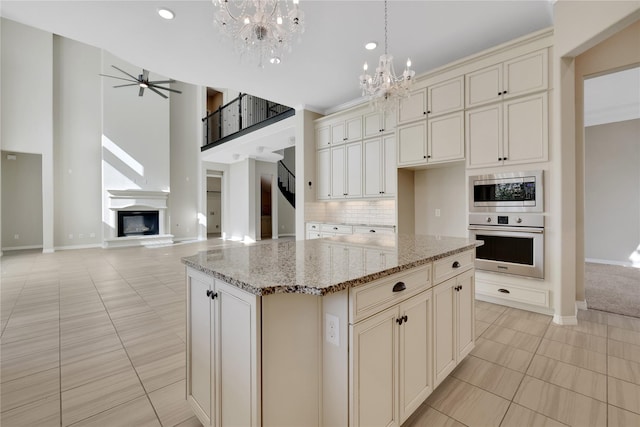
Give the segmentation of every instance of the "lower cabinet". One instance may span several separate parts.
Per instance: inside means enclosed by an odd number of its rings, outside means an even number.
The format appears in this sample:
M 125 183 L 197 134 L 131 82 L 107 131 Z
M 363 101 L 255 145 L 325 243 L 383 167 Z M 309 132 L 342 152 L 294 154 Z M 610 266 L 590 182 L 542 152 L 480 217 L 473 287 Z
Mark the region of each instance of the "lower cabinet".
M 258 336 L 258 312 L 257 297 L 200 272 L 188 268 L 187 282 L 187 399 L 198 418 L 206 426 L 261 426 L 260 409 L 256 402 L 260 402 L 260 350 Z
M 352 352 L 351 359 L 350 380 L 352 393 L 351 426 L 400 426 L 433 390 L 431 362 L 432 336 L 431 311 L 431 289 L 416 295 L 401 303 L 350 326 L 351 344 Z
M 434 313 L 434 368 L 435 372 L 434 387 L 447 377 L 464 357 L 473 349 L 475 337 L 474 304 L 475 293 L 474 286 L 474 270 L 471 269 L 437 285 L 433 289 Z

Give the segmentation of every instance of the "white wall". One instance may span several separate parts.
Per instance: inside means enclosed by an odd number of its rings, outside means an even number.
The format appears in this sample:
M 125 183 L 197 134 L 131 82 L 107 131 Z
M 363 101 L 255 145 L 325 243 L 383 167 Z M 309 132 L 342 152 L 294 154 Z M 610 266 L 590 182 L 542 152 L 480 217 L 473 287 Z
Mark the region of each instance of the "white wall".
M 245 160 L 229 165 L 228 181 L 233 183 L 233 189 L 229 197 L 229 210 L 230 214 L 228 223 L 229 227 L 224 229 L 226 237 L 235 240 L 243 240 L 247 237 L 251 237 L 249 229 L 249 223 L 250 201 L 255 202 L 254 192 L 250 192 L 250 180 L 249 171 L 250 167 L 249 163 L 255 163 L 250 158 Z M 255 212 L 253 216 L 255 219 Z
M 585 258 L 631 265 L 629 256 L 637 250 L 640 244 L 640 119 L 587 127 L 585 131 Z
M 63 37 L 53 36 L 53 95 L 54 163 L 55 182 L 54 240 L 56 248 L 89 245 L 100 245 L 102 241 L 101 207 L 102 199 L 102 178 L 99 166 L 101 162 L 101 76 L 101 50 Z
M 171 191 L 169 197 L 170 227 L 170 233 L 174 235 L 174 240 L 198 239 L 198 198 L 199 190 L 198 179 L 200 175 L 201 163 L 199 159 L 199 151 L 201 144 L 201 122 L 196 119 L 202 115 L 198 104 L 201 88 L 193 85 L 178 82 L 171 85 L 172 88 L 182 91 L 182 94 L 170 94 L 170 175 Z M 158 96 L 150 92 L 144 96 Z
M 296 240 L 303 240 L 306 238 L 305 224 L 305 208 L 306 202 L 314 202 L 316 199 L 316 155 L 314 122 L 320 115 L 310 111 L 297 108 L 295 116 L 296 128 L 295 140 L 296 186 Z
M 14 249 L 41 248 L 43 240 L 42 181 L 42 156 L 38 154 L 31 154 L 3 151 L 0 151 L 2 157 L 1 162 L 2 183 L 1 192 L 3 201 L 2 206 L 2 240 L 1 245 L 3 250 Z M 8 155 L 15 156 L 15 160 L 8 159 Z
M 466 184 L 464 164 L 460 163 L 453 166 L 421 170 L 416 171 L 414 179 L 415 203 L 415 233 L 446 236 L 468 237 L 467 227 L 468 223 L 466 203 Z M 435 209 L 440 209 L 440 217 L 435 215 Z
M 169 192 L 170 188 L 170 102 L 147 89 L 142 97 L 138 96 L 138 87 L 112 88 L 120 81 L 103 77 L 102 157 L 103 193 L 103 210 L 104 238 L 115 237 L 114 230 L 108 225 L 110 214 L 108 207 L 108 190 L 121 190 L 134 189 Z M 116 76 L 121 74 L 110 66 L 114 65 L 134 75 L 141 73 L 141 68 L 125 62 L 103 50 L 102 73 Z M 164 80 L 167 78 L 150 73 L 149 80 Z
M 1 27 L 1 93 L 1 141 L 3 150 L 38 154 L 42 154 L 42 207 L 43 211 L 42 238 L 43 252 L 52 252 L 54 245 L 53 237 L 54 233 L 53 220 L 54 216 L 53 127 L 53 79 L 52 75 L 53 63 L 53 35 L 9 20 L 3 19 Z

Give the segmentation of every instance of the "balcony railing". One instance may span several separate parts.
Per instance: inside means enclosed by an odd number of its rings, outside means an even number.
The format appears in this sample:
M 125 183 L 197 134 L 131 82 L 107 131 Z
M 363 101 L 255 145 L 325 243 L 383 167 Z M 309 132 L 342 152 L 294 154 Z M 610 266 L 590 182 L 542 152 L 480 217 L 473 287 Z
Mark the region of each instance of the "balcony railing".
M 250 95 L 241 93 L 238 97 L 202 118 L 204 129 L 204 139 L 201 151 L 217 146 L 225 142 L 261 128 L 289 117 L 295 114 L 295 110 L 290 107 Z

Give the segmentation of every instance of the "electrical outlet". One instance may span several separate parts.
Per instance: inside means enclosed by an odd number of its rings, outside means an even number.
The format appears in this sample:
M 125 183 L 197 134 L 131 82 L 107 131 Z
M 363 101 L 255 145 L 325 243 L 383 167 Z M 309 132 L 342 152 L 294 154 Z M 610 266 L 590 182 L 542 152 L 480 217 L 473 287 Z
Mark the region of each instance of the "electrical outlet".
M 89 236 L 91 238 L 95 238 L 95 233 L 90 233 Z
M 435 217 L 440 217 L 441 215 L 441 210 L 437 208 L 435 210 Z
M 338 317 L 326 313 L 325 318 L 325 328 L 326 340 L 327 342 L 336 346 L 339 346 L 339 321 Z

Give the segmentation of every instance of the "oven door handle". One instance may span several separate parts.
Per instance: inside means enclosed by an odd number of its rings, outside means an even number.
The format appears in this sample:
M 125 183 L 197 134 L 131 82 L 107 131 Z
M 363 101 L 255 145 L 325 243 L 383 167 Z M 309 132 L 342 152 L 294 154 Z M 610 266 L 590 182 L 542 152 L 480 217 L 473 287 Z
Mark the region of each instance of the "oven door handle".
M 527 233 L 544 234 L 544 228 L 519 227 L 497 226 L 488 227 L 486 226 L 481 226 L 469 225 L 468 230 L 480 231 L 501 232 L 518 232 Z

